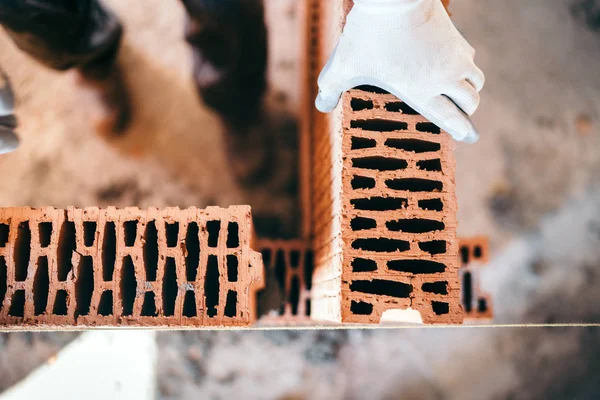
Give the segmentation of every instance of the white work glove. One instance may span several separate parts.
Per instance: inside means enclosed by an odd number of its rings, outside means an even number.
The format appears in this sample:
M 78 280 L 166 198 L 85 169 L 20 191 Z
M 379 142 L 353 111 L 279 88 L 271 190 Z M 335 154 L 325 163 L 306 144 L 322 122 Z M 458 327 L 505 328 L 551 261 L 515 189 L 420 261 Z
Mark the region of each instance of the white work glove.
M 454 26 L 440 0 L 355 0 L 355 4 L 348 16 L 345 28 L 337 46 L 318 80 L 319 94 L 316 100 L 317 110 L 330 113 L 337 104 L 343 92 L 359 85 L 371 85 L 384 89 L 402 100 L 432 122 L 448 132 L 455 140 L 473 143 L 480 137 L 468 116 L 473 114 L 479 105 L 479 92 L 484 84 L 484 75 L 474 62 L 474 50 Z
M 16 118 L 13 114 L 14 104 L 14 98 L 11 86 L 7 76 L 0 70 L 0 154 L 8 153 L 16 149 L 19 144 L 19 140 L 14 131 L 17 124 Z

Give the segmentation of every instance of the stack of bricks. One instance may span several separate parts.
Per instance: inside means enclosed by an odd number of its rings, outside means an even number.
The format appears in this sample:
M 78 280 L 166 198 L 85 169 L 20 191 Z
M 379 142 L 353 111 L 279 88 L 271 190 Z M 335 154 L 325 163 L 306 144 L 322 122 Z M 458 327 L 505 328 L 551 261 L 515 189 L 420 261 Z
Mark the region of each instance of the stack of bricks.
M 460 291 L 454 174 L 453 143 L 448 135 L 419 115 L 398 99 L 376 88 L 362 88 L 345 93 L 336 109 L 328 115 L 307 111 L 309 124 L 303 130 L 303 142 L 312 157 L 305 165 L 304 184 L 311 188 L 311 196 L 305 208 L 309 216 L 315 261 L 312 297 L 312 319 L 340 322 L 378 323 L 384 311 L 395 309 L 418 310 L 424 323 L 462 323 L 463 317 L 460 301 Z M 353 3 L 348 0 L 308 1 L 306 53 L 313 59 L 306 65 L 313 70 L 306 75 L 315 78 L 311 88 L 311 97 L 316 93 L 316 75 L 327 61 L 342 31 L 346 14 Z
M 211 207 L 204 210 L 194 208 L 182 210 L 177 208 L 140 210 L 136 208 L 116 209 L 111 207 L 104 209 L 93 208 L 60 210 L 51 208 L 32 209 L 23 207 L 0 209 L 0 329 L 21 329 L 43 327 L 140 326 L 173 327 L 222 326 L 247 326 L 255 320 L 255 294 L 263 285 L 263 268 L 260 254 L 251 250 L 252 225 L 249 206 L 222 208 Z
M 493 318 L 493 306 L 490 294 L 483 293 L 480 282 L 480 277 L 481 269 L 489 262 L 489 242 L 487 237 L 474 237 L 466 239 L 460 239 L 459 244 L 461 265 L 460 274 L 462 282 L 462 291 L 461 300 L 465 315 L 465 319 L 470 320 L 489 320 Z
M 265 267 L 266 287 L 259 295 L 259 308 L 261 316 L 261 323 L 276 325 L 283 325 L 306 324 L 310 323 L 311 303 L 311 298 L 310 294 L 312 282 L 313 261 L 312 252 L 307 242 L 302 240 L 261 240 L 257 244 L 257 248 L 261 251 Z

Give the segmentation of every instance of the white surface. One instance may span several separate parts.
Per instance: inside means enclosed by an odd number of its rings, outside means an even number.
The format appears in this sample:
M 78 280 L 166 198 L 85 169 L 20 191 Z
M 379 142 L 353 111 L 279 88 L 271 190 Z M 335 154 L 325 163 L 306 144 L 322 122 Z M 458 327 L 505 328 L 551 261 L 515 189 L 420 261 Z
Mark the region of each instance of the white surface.
M 15 400 L 46 399 L 76 400 L 139 399 L 153 399 L 155 391 L 156 350 L 155 333 L 151 331 L 95 331 L 84 333 L 59 353 L 57 357 L 39 368 L 18 384 L 0 396 L 0 400 Z

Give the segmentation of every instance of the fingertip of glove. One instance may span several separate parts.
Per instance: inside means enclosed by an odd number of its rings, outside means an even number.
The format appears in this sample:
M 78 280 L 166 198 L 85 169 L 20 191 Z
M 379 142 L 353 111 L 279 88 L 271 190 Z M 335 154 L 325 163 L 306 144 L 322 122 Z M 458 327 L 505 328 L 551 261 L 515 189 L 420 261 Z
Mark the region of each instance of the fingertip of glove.
M 473 144 L 478 142 L 480 138 L 480 136 L 476 131 L 472 131 L 468 133 L 461 141 L 468 144 Z
M 332 101 L 331 101 L 327 99 L 320 93 L 319 93 L 315 101 L 315 106 L 317 110 L 323 113 L 327 113 L 332 111 L 335 106 L 335 104 L 332 105 Z

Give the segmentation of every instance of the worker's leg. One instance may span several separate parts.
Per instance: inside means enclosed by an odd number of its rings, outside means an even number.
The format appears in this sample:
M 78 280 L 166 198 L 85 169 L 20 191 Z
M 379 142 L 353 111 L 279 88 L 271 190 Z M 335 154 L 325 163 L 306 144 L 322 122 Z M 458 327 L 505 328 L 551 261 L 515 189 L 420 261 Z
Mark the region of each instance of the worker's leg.
M 244 127 L 257 121 L 261 105 L 261 100 L 266 87 L 267 42 L 262 0 L 182 0 L 188 14 L 186 29 L 186 38 L 192 49 L 193 55 L 193 70 L 195 83 L 200 94 L 206 104 L 216 110 L 233 127 Z
M 115 60 L 122 34 L 122 27 L 116 16 L 106 9 L 96 0 L 0 0 L 0 23 L 10 35 L 18 47 L 48 67 L 59 70 L 65 70 L 73 67 L 79 70 L 82 83 L 99 91 L 105 110 L 104 117 L 99 122 L 104 133 L 118 132 L 124 129 L 129 117 L 129 107 L 128 98 L 121 75 Z

